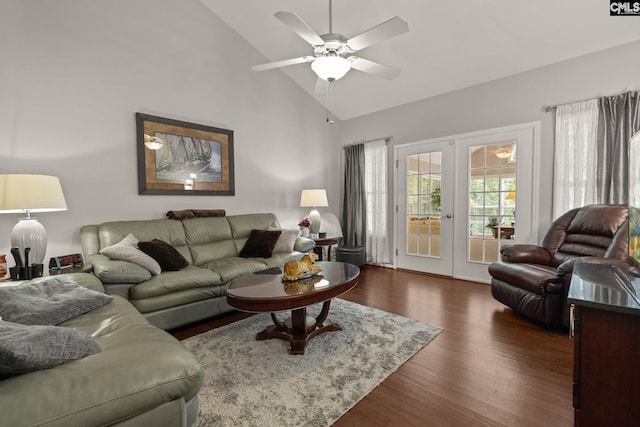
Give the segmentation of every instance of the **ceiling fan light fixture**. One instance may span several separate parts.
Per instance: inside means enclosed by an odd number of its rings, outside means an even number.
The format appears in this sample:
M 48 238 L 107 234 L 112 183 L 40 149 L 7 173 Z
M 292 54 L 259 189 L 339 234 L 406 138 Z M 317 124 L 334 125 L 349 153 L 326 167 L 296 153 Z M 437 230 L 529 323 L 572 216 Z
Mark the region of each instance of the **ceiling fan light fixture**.
M 509 158 L 512 154 L 511 150 L 504 148 L 497 150 L 495 154 L 495 155 L 501 159 L 504 159 Z
M 337 80 L 343 77 L 351 68 L 351 62 L 343 57 L 337 56 L 324 56 L 316 59 L 311 63 L 311 67 L 318 77 L 324 80 L 331 81 Z

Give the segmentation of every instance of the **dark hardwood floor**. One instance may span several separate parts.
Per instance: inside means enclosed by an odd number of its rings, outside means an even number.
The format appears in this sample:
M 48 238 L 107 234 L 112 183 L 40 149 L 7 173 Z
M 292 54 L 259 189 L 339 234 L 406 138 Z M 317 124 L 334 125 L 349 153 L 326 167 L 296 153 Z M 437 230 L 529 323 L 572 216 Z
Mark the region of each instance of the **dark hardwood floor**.
M 337 421 L 334 426 L 573 426 L 572 391 L 572 343 L 566 332 L 545 330 L 516 315 L 509 309 L 493 299 L 488 285 L 403 271 L 370 266 L 363 266 L 358 286 L 342 297 L 347 300 L 370 306 L 440 327 L 444 331 Z M 236 312 L 173 332 L 177 338 L 183 339 L 249 316 Z

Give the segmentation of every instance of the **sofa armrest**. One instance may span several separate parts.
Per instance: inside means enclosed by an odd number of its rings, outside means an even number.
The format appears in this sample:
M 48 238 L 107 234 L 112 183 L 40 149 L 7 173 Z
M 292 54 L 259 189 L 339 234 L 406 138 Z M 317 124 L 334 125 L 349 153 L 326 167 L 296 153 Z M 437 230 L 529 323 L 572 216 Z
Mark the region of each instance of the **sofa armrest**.
M 101 282 L 106 284 L 113 283 L 139 283 L 151 279 L 151 273 L 147 270 L 135 264 L 126 261 L 112 260 L 105 256 L 100 254 L 88 256 L 87 261 L 93 265 L 93 274 L 99 278 Z
M 511 263 L 526 263 L 546 265 L 550 265 L 552 260 L 551 254 L 545 249 L 537 245 L 525 244 L 510 244 L 502 247 L 500 251 L 502 256 L 503 261 Z
M 313 251 L 315 247 L 315 241 L 312 239 L 306 237 L 300 236 L 298 236 L 294 245 L 294 251 L 302 252 L 305 253 Z
M 84 287 L 98 292 L 105 293 L 105 290 L 101 281 L 96 277 L 89 273 L 85 273 L 79 272 L 77 273 L 65 273 L 64 276 L 70 278 L 80 285 Z M 36 283 L 45 281 L 57 276 L 42 276 L 44 277 L 35 278 L 30 281 L 30 283 Z

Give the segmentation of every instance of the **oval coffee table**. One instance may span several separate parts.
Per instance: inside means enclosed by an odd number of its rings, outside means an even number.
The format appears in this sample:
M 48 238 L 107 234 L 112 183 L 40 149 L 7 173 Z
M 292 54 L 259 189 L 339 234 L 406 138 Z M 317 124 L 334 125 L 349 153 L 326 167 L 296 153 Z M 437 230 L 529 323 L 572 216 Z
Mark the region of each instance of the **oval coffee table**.
M 244 312 L 270 312 L 274 324 L 268 326 L 256 336 L 257 340 L 277 338 L 289 341 L 291 354 L 304 354 L 306 344 L 313 337 L 324 332 L 341 331 L 337 324 L 324 324 L 330 309 L 331 299 L 344 293 L 356 286 L 360 270 L 356 265 L 339 262 L 318 262 L 315 264 L 325 268 L 318 275 L 292 282 L 282 282 L 282 274 L 257 273 L 232 280 L 225 290 L 228 304 L 232 307 Z M 306 307 L 323 301 L 322 310 L 316 318 L 307 315 Z M 284 322 L 278 320 L 274 313 L 291 310 L 291 317 Z

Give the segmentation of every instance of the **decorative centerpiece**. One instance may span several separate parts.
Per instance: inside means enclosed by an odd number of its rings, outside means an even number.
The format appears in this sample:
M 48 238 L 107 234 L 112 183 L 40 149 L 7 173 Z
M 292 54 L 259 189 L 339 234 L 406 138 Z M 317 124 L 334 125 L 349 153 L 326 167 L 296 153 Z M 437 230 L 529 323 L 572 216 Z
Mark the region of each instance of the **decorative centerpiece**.
M 292 260 L 285 263 L 283 271 L 283 281 L 288 282 L 294 281 L 310 277 L 324 270 L 323 268 L 313 263 L 318 257 L 318 255 L 314 253 L 308 253 L 310 254 L 305 254 L 301 260 Z
M 310 218 L 306 217 L 302 219 L 298 225 L 300 227 L 302 236 L 305 237 L 309 237 L 310 233 L 310 229 L 311 223 Z

